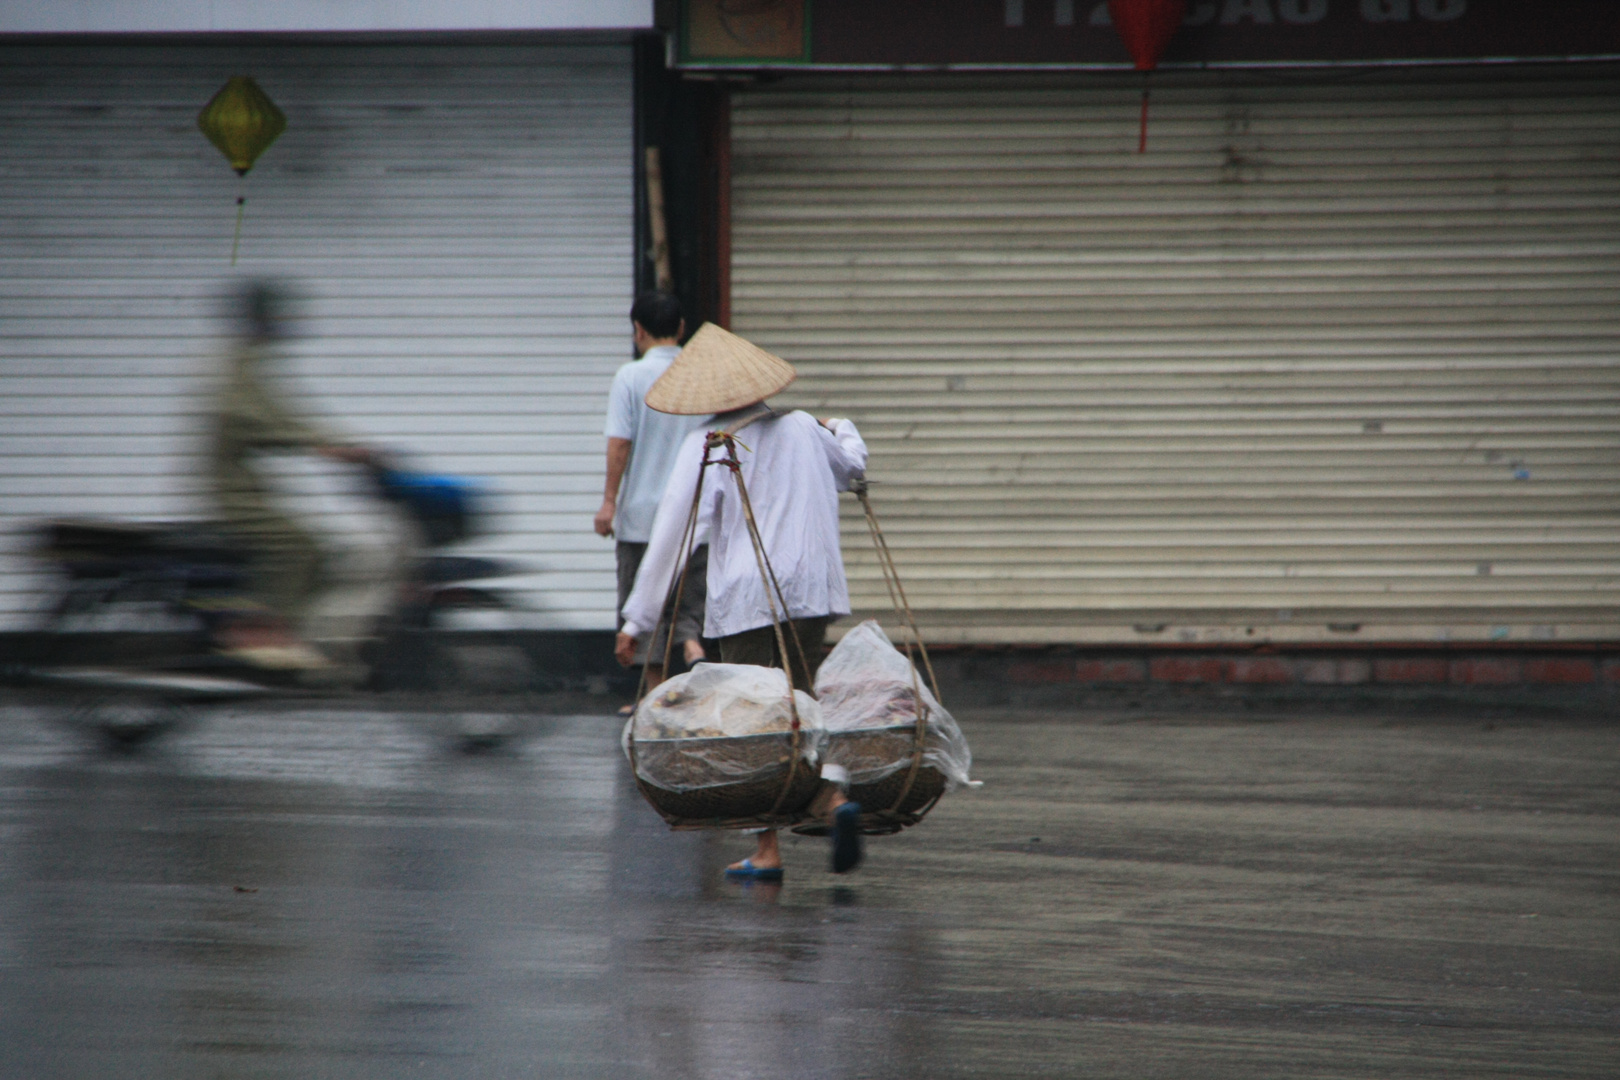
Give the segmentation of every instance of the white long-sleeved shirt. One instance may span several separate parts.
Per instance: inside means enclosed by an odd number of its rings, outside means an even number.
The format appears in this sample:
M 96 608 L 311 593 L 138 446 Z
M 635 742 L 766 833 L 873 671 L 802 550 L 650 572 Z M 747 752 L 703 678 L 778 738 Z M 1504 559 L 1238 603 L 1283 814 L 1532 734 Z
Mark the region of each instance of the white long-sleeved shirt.
M 765 550 L 786 599 L 788 618 L 849 614 L 848 592 L 839 543 L 838 494 L 864 473 L 868 448 L 850 420 L 835 420 L 830 431 L 805 412 L 797 411 L 751 424 L 737 435 L 737 454 Z M 709 542 L 705 637 L 718 638 L 769 625 L 772 615 L 735 483 L 729 469 L 714 465 L 702 470 L 706 430 L 690 434 L 681 445 L 654 522 L 651 536 L 633 591 L 623 607 L 623 632 L 639 638 L 655 626 L 671 585 L 699 471 L 707 471 L 698 512 L 698 542 Z M 712 427 L 724 428 L 731 416 L 716 416 Z

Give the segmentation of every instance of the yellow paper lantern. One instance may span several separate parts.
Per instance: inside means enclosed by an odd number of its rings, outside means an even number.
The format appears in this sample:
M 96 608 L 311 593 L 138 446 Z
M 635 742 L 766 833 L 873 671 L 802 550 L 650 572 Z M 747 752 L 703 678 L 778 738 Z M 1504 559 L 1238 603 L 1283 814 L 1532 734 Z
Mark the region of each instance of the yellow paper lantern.
M 248 76 L 235 76 L 228 81 L 198 114 L 198 127 L 229 161 L 245 185 L 245 177 L 257 159 L 286 128 L 286 117 L 264 91 Z M 231 249 L 231 265 L 236 264 L 245 207 L 245 186 L 238 189 L 236 222 Z
M 286 117 L 269 97 L 250 77 L 238 76 L 229 79 L 197 116 L 199 129 L 225 156 L 239 175 L 245 176 L 257 159 L 286 128 Z

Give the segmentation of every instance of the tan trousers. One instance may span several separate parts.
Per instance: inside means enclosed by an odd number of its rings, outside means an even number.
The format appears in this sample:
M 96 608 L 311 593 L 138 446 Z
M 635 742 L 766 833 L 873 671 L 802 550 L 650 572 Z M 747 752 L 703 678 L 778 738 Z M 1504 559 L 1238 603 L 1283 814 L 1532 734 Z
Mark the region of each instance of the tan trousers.
M 289 519 L 276 520 L 259 514 L 248 524 L 227 519 L 225 523 L 236 538 L 250 553 L 249 571 L 251 596 L 289 621 L 296 622 L 323 586 L 327 554 L 311 534 Z

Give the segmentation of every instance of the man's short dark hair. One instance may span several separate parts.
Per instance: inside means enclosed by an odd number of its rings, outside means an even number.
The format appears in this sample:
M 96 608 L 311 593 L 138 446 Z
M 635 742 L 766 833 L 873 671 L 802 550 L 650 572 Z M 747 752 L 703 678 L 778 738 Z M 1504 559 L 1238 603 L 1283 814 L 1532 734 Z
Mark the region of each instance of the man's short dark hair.
M 654 338 L 673 338 L 680 334 L 683 316 L 679 299 L 671 293 L 660 290 L 648 290 L 639 294 L 633 304 L 630 315 L 632 322 L 639 325 L 648 334 Z

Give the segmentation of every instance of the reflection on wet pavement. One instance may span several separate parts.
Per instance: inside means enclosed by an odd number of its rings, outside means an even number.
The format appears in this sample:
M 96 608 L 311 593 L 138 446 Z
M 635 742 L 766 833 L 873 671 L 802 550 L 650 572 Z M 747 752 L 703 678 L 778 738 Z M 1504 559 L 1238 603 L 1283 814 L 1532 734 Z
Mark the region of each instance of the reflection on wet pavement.
M 348 1076 L 733 1076 L 926 1075 L 926 1065 L 894 1056 L 909 1042 L 885 989 L 915 978 L 918 935 L 894 912 L 862 909 L 854 892 L 836 905 L 818 873 L 788 895 L 720 880 L 722 840 L 701 834 L 671 835 L 641 801 L 620 762 L 614 722 L 599 717 L 547 720 L 505 752 L 462 756 L 430 726 L 387 714 L 221 712 L 134 755 L 111 755 L 82 735 L 12 711 L 5 719 L 0 952 L 5 1077 Z
M 786 885 L 727 883 L 719 871 L 749 846 L 740 836 L 669 832 L 633 790 L 610 717 L 534 718 L 501 750 L 461 754 L 442 720 L 402 713 L 308 709 L 219 709 L 131 754 L 112 754 L 39 706 L 0 707 L 0 1077 L 63 1077 L 779 1077 L 1605 1075 L 1620 1036 L 1618 745 L 1612 726 L 1419 724 L 1367 720 L 1200 723 L 1026 718 L 972 726 L 982 791 L 949 797 L 922 827 L 874 842 L 867 867 L 845 879 L 825 873 L 825 841 L 786 840 Z

